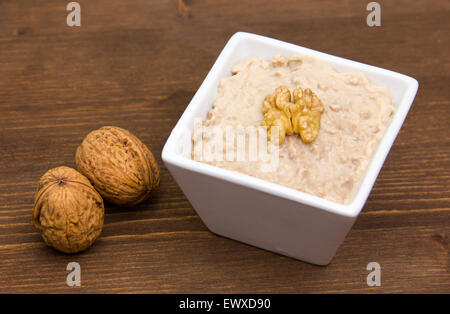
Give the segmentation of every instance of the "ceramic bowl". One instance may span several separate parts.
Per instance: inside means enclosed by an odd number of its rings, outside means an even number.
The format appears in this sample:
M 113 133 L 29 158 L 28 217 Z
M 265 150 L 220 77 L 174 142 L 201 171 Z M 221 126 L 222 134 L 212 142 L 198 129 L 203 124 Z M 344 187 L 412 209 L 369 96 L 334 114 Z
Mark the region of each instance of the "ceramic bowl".
M 314 264 L 325 265 L 330 262 L 351 228 L 364 205 L 387 155 L 398 133 L 411 106 L 418 88 L 418 82 L 413 78 L 387 70 L 334 56 L 277 40 L 253 34 L 239 32 L 233 35 L 220 54 L 215 63 L 171 133 L 162 151 L 162 159 L 176 181 L 204 223 L 213 233 Z M 196 118 L 205 119 L 217 96 L 217 87 L 222 77 L 231 76 L 230 67 L 241 59 L 251 57 L 262 57 L 269 60 L 277 54 L 289 55 L 296 54 L 314 56 L 333 65 L 338 71 L 355 70 L 364 74 L 375 83 L 387 86 L 391 91 L 396 111 L 384 136 L 381 140 L 367 169 L 353 200 L 348 204 L 344 205 L 253 177 L 195 161 L 190 158 L 191 143 L 190 139 Z

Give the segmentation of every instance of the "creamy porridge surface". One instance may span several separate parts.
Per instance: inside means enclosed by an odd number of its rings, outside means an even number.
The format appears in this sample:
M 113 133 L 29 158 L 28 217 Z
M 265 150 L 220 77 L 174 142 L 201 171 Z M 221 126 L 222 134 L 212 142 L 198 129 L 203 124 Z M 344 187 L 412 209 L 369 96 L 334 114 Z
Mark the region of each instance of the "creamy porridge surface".
M 352 199 L 367 166 L 379 141 L 384 134 L 394 110 L 391 94 L 386 87 L 373 84 L 365 75 L 354 71 L 338 72 L 329 64 L 310 56 L 293 56 L 289 58 L 279 55 L 270 61 L 260 58 L 244 59 L 230 68 L 233 75 L 222 79 L 218 87 L 218 95 L 206 120 L 202 122 L 202 128 L 214 126 L 223 128 L 227 126 L 237 129 L 251 126 L 260 127 L 263 117 L 261 107 L 265 96 L 273 92 L 279 86 L 283 85 L 292 90 L 297 87 L 310 88 L 321 100 L 325 108 L 321 118 L 319 136 L 311 143 L 304 143 L 298 135 L 287 136 L 284 143 L 278 149 L 278 165 L 276 170 L 270 171 L 262 168 L 260 163 L 254 161 L 198 160 L 203 162 L 256 177 L 340 203 L 349 203 Z M 193 150 L 192 157 L 197 160 L 194 150 L 202 149 L 217 140 L 213 133 L 195 134 L 193 138 Z M 231 141 L 224 140 L 224 148 L 236 146 L 236 139 Z M 268 142 L 269 150 L 275 149 L 274 144 Z

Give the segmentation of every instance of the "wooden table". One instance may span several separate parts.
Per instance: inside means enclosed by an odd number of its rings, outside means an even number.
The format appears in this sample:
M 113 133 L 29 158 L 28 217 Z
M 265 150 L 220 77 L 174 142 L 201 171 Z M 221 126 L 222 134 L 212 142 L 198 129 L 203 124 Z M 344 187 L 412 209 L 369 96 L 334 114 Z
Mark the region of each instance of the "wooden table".
M 212 293 L 433 292 L 450 292 L 449 244 L 450 224 L 450 102 L 449 98 L 450 70 L 450 6 L 448 1 L 380 1 L 382 27 L 369 27 L 366 23 L 368 1 L 265 1 L 193 0 L 180 7 L 176 0 L 96 1 L 81 0 L 81 27 L 68 27 L 66 23 L 66 3 L 60 1 L 0 0 L 0 292 L 84 292 Z M 160 153 L 168 135 L 206 75 L 225 43 L 235 31 L 247 31 L 272 37 L 336 55 L 400 72 L 415 77 L 420 83 L 419 92 L 403 127 L 388 157 L 366 205 L 353 228 L 330 265 L 326 267 L 315 266 L 214 235 L 208 231 L 162 163 Z M 65 255 L 47 247 L 30 222 L 37 179 L 48 169 L 62 165 L 74 167 L 75 149 L 88 132 L 104 125 L 116 125 L 130 130 L 151 148 L 162 168 L 162 184 L 152 199 L 132 209 L 107 205 L 103 234 L 92 248 L 81 254 Z M 73 260 L 81 265 L 82 287 L 66 286 L 67 264 Z M 381 287 L 367 287 L 368 262 L 378 262 L 381 266 Z

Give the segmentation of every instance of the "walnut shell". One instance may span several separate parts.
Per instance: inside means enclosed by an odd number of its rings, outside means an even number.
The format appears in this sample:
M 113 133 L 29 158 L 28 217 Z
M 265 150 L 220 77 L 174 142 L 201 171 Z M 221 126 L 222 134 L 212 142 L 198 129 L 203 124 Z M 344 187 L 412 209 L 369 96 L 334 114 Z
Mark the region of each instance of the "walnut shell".
M 147 147 L 136 137 L 128 131 L 118 127 L 110 126 L 106 126 L 89 133 L 77 149 L 76 156 L 76 162 L 78 170 L 87 177 L 103 198 L 117 205 L 129 206 L 137 204 L 148 198 L 152 190 L 159 185 L 160 179 L 160 173 L 158 165 L 153 155 Z
M 62 166 L 47 171 L 40 179 L 34 201 L 33 220 L 34 225 L 40 233 L 47 245 L 65 253 L 76 253 L 84 250 L 90 247 L 102 232 L 104 217 L 104 205 L 101 197 L 90 183 L 88 179 L 74 169 Z

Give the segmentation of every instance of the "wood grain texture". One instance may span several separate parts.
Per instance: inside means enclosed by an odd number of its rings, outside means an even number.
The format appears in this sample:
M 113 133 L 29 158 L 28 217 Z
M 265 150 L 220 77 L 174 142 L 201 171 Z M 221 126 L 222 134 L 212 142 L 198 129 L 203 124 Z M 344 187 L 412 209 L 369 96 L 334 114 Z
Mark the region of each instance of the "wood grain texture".
M 68 28 L 64 1 L 0 0 L 0 293 L 27 292 L 128 292 L 232 293 L 393 292 L 450 292 L 449 236 L 450 232 L 450 42 L 449 1 L 379 1 L 382 8 L 382 27 L 366 26 L 366 1 L 257 1 L 199 0 L 185 1 L 190 14 L 180 13 L 178 0 L 94 1 L 80 0 L 82 11 L 82 27 Z M 164 142 L 228 39 L 236 31 L 254 32 L 347 58 L 394 70 L 415 77 L 420 83 L 418 95 L 380 174 L 366 205 L 353 228 L 330 265 L 326 267 L 314 266 L 217 236 L 209 232 L 161 162 L 160 155 Z M 103 234 L 91 249 L 79 255 L 64 255 L 46 247 L 31 223 L 33 195 L 38 179 L 46 170 L 60 165 L 75 166 L 74 157 L 76 147 L 88 132 L 104 125 L 116 125 L 130 130 L 151 148 L 162 168 L 160 188 L 152 199 L 130 210 L 107 205 Z M 82 286 L 74 289 L 66 286 L 66 264 L 72 261 L 80 262 L 82 270 Z M 368 287 L 366 265 L 374 260 L 382 266 L 382 287 Z

